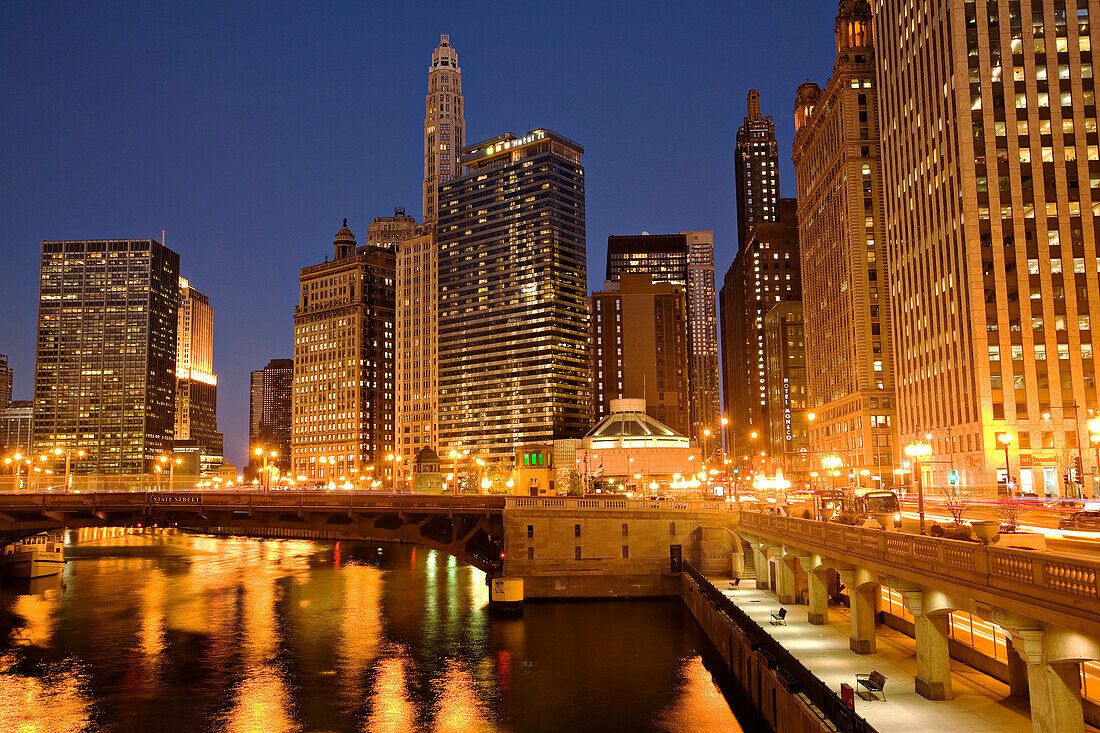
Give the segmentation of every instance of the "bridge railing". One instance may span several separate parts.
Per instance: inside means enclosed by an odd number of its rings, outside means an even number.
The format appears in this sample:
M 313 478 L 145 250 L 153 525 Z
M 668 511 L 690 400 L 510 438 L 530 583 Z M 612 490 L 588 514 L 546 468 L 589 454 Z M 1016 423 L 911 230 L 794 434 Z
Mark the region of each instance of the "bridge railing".
M 944 575 L 1012 594 L 1017 597 L 1033 597 L 1044 602 L 1097 614 L 1097 602 L 1100 598 L 1100 562 L 1034 551 L 873 529 L 746 511 L 741 514 L 740 528 L 748 534 L 787 541 L 838 559 L 864 558 L 905 571 Z
M 0 513 L 5 508 L 16 511 L 26 509 L 56 510 L 129 508 L 138 507 L 174 508 L 273 509 L 321 509 L 330 510 L 383 508 L 396 508 L 409 511 L 425 510 L 500 511 L 505 505 L 503 497 L 478 495 L 381 494 L 377 492 L 313 491 L 304 492 L 192 491 L 58 492 L 48 493 L 0 493 Z
M 731 503 L 688 500 L 636 500 L 620 498 L 564 497 L 506 497 L 507 508 L 524 509 L 582 509 L 605 510 L 644 510 L 659 509 L 663 511 L 713 512 L 736 513 L 737 507 Z
M 718 589 L 689 562 L 684 562 L 684 569 L 694 582 L 703 596 L 712 606 L 726 615 L 747 639 L 753 649 L 765 657 L 780 676 L 788 680 L 793 694 L 802 693 L 840 733 L 875 733 L 875 729 L 843 702 L 839 695 L 799 661 L 796 657 Z

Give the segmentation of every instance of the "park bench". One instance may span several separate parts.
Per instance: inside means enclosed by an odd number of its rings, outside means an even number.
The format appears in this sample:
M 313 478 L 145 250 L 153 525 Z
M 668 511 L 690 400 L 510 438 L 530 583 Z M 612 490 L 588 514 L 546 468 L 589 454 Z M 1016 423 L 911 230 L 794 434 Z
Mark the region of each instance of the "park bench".
M 872 700 L 875 693 L 882 693 L 882 700 L 886 701 L 884 690 L 884 686 L 887 678 L 881 673 L 876 670 L 872 670 L 869 674 L 857 674 L 856 677 L 857 686 L 865 687 L 872 696 Z
M 773 625 L 787 625 L 785 620 L 787 613 L 787 609 L 782 607 L 777 611 L 771 612 L 771 619 L 770 623 Z

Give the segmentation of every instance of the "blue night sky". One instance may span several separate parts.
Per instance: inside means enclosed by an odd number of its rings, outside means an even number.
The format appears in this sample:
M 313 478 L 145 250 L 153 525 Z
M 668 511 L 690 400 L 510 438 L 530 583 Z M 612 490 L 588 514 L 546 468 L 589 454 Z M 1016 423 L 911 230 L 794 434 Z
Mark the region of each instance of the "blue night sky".
M 790 152 L 795 87 L 807 77 L 824 84 L 833 63 L 833 0 L 716 0 L 712 2 L 563 2 L 495 4 L 476 2 L 132 2 L 90 3 L 8 0 L 0 5 L 0 283 L 0 353 L 8 354 L 16 371 L 15 399 L 32 397 L 40 240 L 161 236 L 181 255 L 181 274 L 209 296 L 215 309 L 215 368 L 219 376 L 219 426 L 226 436 L 227 455 L 239 468 L 247 448 L 249 372 L 273 358 L 292 356 L 292 317 L 299 269 L 324 259 L 343 216 L 363 242 L 369 220 L 402 205 L 419 218 L 421 206 L 422 134 L 427 68 L 440 33 L 449 33 L 462 67 L 469 141 L 547 126 L 585 145 L 590 288 L 601 286 L 607 235 L 714 229 L 718 283 L 736 252 L 732 151 L 748 88 L 757 87 L 779 133 L 782 196 L 795 195 Z

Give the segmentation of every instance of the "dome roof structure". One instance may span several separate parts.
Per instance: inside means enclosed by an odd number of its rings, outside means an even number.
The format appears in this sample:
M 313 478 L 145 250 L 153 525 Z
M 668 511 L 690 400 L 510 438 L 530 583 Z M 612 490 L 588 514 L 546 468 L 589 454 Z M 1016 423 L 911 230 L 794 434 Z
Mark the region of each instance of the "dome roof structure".
M 619 447 L 688 447 L 689 439 L 645 413 L 645 400 L 624 399 L 611 401 L 611 413 L 594 426 L 583 439 L 584 447 L 593 449 Z

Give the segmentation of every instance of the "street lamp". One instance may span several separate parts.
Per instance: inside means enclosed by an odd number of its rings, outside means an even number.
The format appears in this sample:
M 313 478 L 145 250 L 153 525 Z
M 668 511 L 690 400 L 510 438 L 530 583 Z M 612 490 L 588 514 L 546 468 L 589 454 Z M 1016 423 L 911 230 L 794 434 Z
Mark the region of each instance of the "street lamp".
M 1014 438 L 1011 434 L 1006 432 L 998 434 L 997 439 L 1003 446 L 1005 457 L 1005 482 L 1006 492 L 1010 497 L 1014 493 L 1012 488 L 1009 458 L 1009 445 L 1013 442 Z
M 839 476 L 839 468 L 843 466 L 843 461 L 839 456 L 831 455 L 822 459 L 822 465 L 833 477 L 833 487 L 834 491 L 838 489 L 837 484 L 837 479 Z
M 67 489 L 71 489 L 72 485 L 71 474 L 71 460 L 74 452 L 68 449 L 55 448 L 53 451 L 54 455 L 59 457 L 65 455 L 65 485 Z M 85 457 L 85 450 L 78 450 L 75 454 L 79 457 Z
M 925 520 L 923 482 L 923 477 L 920 467 L 920 459 L 931 454 L 931 446 L 924 443 L 913 443 L 905 446 L 905 453 L 913 459 L 913 475 L 917 485 L 918 497 L 919 529 L 921 535 L 925 535 Z

